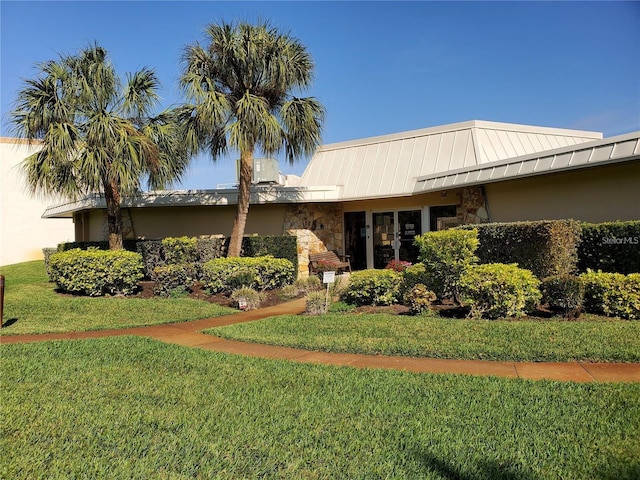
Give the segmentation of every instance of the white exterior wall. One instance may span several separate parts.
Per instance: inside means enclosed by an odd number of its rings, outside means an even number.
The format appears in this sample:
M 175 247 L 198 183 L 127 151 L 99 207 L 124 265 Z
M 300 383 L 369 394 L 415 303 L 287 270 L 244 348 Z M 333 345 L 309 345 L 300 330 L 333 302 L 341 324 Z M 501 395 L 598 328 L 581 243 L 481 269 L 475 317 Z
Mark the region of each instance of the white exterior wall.
M 23 159 L 36 151 L 35 147 L 28 145 L 23 141 L 17 139 L 0 137 L 0 265 L 5 265 L 43 258 L 42 248 L 55 246 L 61 241 L 72 241 L 74 237 L 74 227 L 71 219 L 45 219 L 41 217 L 47 206 L 61 200 L 53 198 L 36 198 L 30 195 L 19 166 Z

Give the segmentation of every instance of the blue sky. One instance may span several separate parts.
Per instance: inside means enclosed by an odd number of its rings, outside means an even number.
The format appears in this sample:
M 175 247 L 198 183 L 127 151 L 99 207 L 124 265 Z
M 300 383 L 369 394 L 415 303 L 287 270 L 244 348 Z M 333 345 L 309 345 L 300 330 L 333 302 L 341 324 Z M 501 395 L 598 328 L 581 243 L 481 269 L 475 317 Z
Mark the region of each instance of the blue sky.
M 640 129 L 640 2 L 223 2 L 125 1 L 121 2 L 0 1 L 1 30 L 1 92 L 2 136 L 12 134 L 6 119 L 22 80 L 36 75 L 35 63 L 71 54 L 95 41 L 107 49 L 120 75 L 148 66 L 156 70 L 162 82 L 163 107 L 181 102 L 178 86 L 181 52 L 185 46 L 203 40 L 202 32 L 209 22 L 265 19 L 305 43 L 316 63 L 315 82 L 307 94 L 318 98 L 327 107 L 323 144 L 476 119 L 598 131 L 610 136 Z M 208 158 L 196 158 L 179 188 L 212 188 L 235 180 L 234 155 L 213 164 Z M 301 174 L 307 159 L 292 167 L 280 161 L 282 172 Z

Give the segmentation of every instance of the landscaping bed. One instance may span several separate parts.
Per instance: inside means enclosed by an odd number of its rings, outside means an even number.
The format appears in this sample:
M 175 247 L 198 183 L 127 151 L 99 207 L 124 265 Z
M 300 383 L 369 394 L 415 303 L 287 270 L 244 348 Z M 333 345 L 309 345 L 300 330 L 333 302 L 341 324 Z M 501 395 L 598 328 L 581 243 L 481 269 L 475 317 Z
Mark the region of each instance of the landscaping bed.
M 237 306 L 230 296 L 223 293 L 217 293 L 213 294 L 207 291 L 202 283 L 197 282 L 192 288 L 190 292 L 181 297 L 203 301 L 218 305 L 222 307 L 236 308 Z M 260 304 L 261 308 L 272 306 L 288 301 L 290 301 L 282 296 L 281 289 L 268 290 L 263 292 L 263 300 Z M 147 299 L 156 298 L 153 291 L 154 285 L 154 281 L 143 281 L 139 283 L 140 288 L 138 292 L 131 297 L 136 298 L 142 298 Z

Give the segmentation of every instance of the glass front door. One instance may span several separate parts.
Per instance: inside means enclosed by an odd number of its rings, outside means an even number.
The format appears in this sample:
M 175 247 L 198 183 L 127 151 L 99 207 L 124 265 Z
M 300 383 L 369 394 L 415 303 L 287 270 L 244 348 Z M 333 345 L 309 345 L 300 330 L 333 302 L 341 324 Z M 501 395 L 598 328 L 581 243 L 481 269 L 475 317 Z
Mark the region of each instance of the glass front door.
M 373 213 L 373 258 L 374 268 L 379 269 L 385 268 L 388 263 L 396 257 L 396 240 L 395 217 L 395 212 L 379 212 Z
M 397 259 L 403 261 L 407 261 L 413 263 L 417 262 L 419 255 L 419 248 L 413 244 L 416 236 L 422 234 L 422 212 L 418 210 L 397 211 L 399 236 L 398 254 Z
M 415 236 L 422 233 L 422 210 L 397 210 L 386 212 L 375 212 L 372 217 L 373 223 L 373 268 L 385 268 L 390 260 L 401 260 L 415 263 L 418 259 L 419 249 L 413 245 Z

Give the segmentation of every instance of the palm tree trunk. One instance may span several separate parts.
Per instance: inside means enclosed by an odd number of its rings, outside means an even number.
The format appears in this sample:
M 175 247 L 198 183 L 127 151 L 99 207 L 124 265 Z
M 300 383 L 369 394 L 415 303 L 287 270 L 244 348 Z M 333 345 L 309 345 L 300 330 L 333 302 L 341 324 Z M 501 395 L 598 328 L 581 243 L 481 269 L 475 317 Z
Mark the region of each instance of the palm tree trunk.
M 239 257 L 241 253 L 242 241 L 244 235 L 250 200 L 250 192 L 253 169 L 253 152 L 252 148 L 249 152 L 241 152 L 237 210 L 232 229 L 227 257 Z
M 105 198 L 107 209 L 107 217 L 109 241 L 109 250 L 118 250 L 123 249 L 123 234 L 122 236 L 123 225 L 120 207 L 120 194 L 116 183 L 112 181 L 105 182 Z

